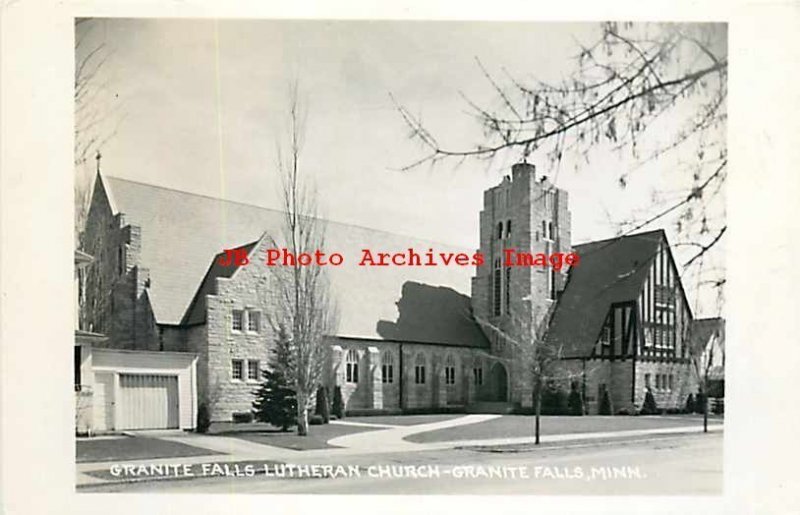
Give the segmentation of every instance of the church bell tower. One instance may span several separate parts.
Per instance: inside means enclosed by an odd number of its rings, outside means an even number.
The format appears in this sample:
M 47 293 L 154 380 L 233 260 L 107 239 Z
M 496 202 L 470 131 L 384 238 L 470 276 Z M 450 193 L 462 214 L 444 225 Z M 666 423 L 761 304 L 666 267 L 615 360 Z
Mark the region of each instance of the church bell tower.
M 533 345 L 545 319 L 554 308 L 559 292 L 565 284 L 567 266 L 557 273 L 552 267 L 514 266 L 508 263 L 504 251 L 509 248 L 519 252 L 552 254 L 558 252 L 567 253 L 571 251 L 571 224 L 567 192 L 552 185 L 546 177 L 537 178 L 535 166 L 527 163 L 518 163 L 512 166 L 512 175 L 504 177 L 500 184 L 486 190 L 480 218 L 480 251 L 484 257 L 484 264 L 476 268 L 476 274 L 472 279 L 472 304 L 473 314 L 491 343 L 491 354 L 506 359 L 513 366 L 521 363 L 520 357 L 521 347 Z M 529 391 L 522 382 L 524 374 L 511 370 L 511 400 L 525 404 L 522 391 Z

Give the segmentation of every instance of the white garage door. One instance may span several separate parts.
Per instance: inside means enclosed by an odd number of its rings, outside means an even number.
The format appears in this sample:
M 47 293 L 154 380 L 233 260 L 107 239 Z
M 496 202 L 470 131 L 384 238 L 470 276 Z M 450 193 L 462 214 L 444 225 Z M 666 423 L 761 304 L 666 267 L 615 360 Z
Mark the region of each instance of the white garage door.
M 179 420 L 178 376 L 134 374 L 120 374 L 120 388 L 119 411 L 121 420 L 118 425 L 118 429 L 157 429 L 178 428 Z

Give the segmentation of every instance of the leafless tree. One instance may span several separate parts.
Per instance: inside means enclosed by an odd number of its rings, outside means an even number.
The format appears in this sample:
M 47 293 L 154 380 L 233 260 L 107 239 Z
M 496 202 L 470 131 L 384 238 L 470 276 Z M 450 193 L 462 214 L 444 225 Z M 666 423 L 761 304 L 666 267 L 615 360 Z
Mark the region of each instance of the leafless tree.
M 321 381 L 330 350 L 325 338 L 336 330 L 337 311 L 324 266 L 302 266 L 298 260 L 293 265 L 270 267 L 274 281 L 275 312 L 271 316 L 288 331 L 294 358 L 290 364 L 288 372 L 296 394 L 298 414 L 298 435 L 308 435 L 308 412 L 314 402 L 314 394 Z M 319 215 L 317 193 L 302 174 L 300 159 L 302 151 L 306 116 L 300 102 L 297 84 L 291 87 L 289 103 L 288 142 L 278 145 L 278 167 L 282 181 L 283 211 L 282 244 L 273 241 L 274 246 L 286 248 L 294 257 L 304 253 L 314 254 L 317 250 L 325 251 L 326 223 Z
M 75 240 L 79 242 L 88 212 L 94 168 L 92 161 L 99 156 L 100 149 L 115 133 L 122 120 L 120 102 L 111 100 L 110 86 L 113 79 L 108 73 L 104 73 L 112 53 L 104 42 L 98 41 L 97 34 L 100 26 L 97 20 L 86 18 L 77 18 L 75 22 L 74 106 L 75 112 L 74 126 L 75 208 Z
M 697 381 L 699 392 L 703 397 L 694 401 L 699 403 L 702 398 L 703 424 L 704 432 L 708 432 L 708 421 L 709 399 L 711 380 L 711 372 L 716 355 L 715 344 L 708 345 L 709 341 L 705 341 L 695 340 L 698 335 L 694 334 L 698 329 L 697 325 L 693 325 L 688 331 L 689 337 L 689 358 L 692 372 Z M 712 333 L 706 335 L 711 338 L 720 338 L 722 329 L 719 327 L 714 329 Z
M 75 19 L 74 119 L 74 237 L 78 248 L 87 249 L 84 233 L 90 205 L 94 173 L 100 166 L 100 149 L 116 132 L 117 128 L 124 118 L 121 113 L 122 106 L 116 94 L 112 95 L 110 86 L 113 79 L 106 69 L 112 53 L 98 35 L 102 22 L 88 18 Z M 86 303 L 88 297 L 97 299 L 98 304 L 92 308 L 95 313 L 104 311 L 113 291 L 113 284 L 102 285 L 100 281 L 89 281 L 90 268 L 78 270 L 79 285 L 80 329 L 92 330 L 87 320 L 89 309 Z M 86 295 L 90 282 L 96 287 L 104 286 L 92 295 Z
M 511 330 L 504 329 L 486 319 L 478 317 L 476 320 L 486 334 L 495 339 L 499 339 L 513 348 L 515 360 L 520 360 L 529 375 L 529 383 L 532 387 L 535 422 L 534 432 L 536 445 L 540 444 L 541 406 L 544 389 L 549 383 L 562 384 L 569 384 L 592 373 L 592 369 L 575 373 L 566 366 L 563 342 L 550 341 L 548 333 L 555 307 L 555 302 L 532 328 L 527 316 L 512 316 Z
M 625 189 L 632 175 L 647 169 L 644 165 L 669 156 L 679 169 L 681 179 L 671 182 L 677 186 L 655 192 L 651 207 L 621 223 L 619 234 L 629 233 L 658 221 L 674 223 L 682 245 L 695 249 L 683 262 L 685 274 L 691 266 L 698 275 L 703 267 L 702 257 L 720 244 L 726 231 L 724 207 L 720 194 L 726 177 L 727 151 L 725 127 L 727 116 L 727 30 L 725 24 L 641 24 L 608 22 L 600 25 L 596 40 L 584 43 L 577 41 L 572 71 L 554 84 L 534 79 L 520 79 L 506 70 L 493 74 L 478 60 L 478 69 L 496 93 L 494 102 L 483 105 L 463 97 L 483 132 L 484 142 L 472 147 L 452 148 L 429 131 L 420 118 L 396 100 L 397 108 L 410 130 L 410 137 L 422 145 L 423 155 L 405 169 L 447 160 L 459 162 L 472 158 L 492 160 L 501 156 L 524 159 L 534 153 L 544 159 L 556 178 L 563 162 L 568 161 L 577 168 L 600 152 L 629 153 L 631 165 L 617 176 L 618 186 Z M 724 271 L 706 268 L 703 283 L 718 287 L 725 285 Z

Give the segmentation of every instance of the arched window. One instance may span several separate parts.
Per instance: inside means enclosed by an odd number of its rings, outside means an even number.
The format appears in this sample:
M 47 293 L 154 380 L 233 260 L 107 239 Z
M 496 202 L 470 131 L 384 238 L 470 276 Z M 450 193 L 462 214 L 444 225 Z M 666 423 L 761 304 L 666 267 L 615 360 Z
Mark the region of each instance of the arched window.
M 356 349 L 349 349 L 346 355 L 346 382 L 351 383 L 358 383 L 358 355 Z
M 425 366 L 426 362 L 424 354 L 418 353 L 415 360 L 415 384 L 425 384 Z
M 445 367 L 445 383 L 448 385 L 454 385 L 456 381 L 455 378 L 455 374 L 456 370 L 455 365 L 455 360 L 454 355 L 450 354 L 446 356 Z
M 382 355 L 381 359 L 382 365 L 382 383 L 393 383 L 393 377 L 394 355 L 390 350 L 386 350 Z
M 476 362 L 473 367 L 473 383 L 477 386 L 481 386 L 483 383 L 483 373 L 482 375 L 483 369 L 480 363 Z

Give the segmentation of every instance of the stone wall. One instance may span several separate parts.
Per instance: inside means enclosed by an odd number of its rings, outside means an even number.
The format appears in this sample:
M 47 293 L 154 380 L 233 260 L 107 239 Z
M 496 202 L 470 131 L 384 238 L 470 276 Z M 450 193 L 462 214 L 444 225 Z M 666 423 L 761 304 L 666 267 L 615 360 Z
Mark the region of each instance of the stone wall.
M 207 317 L 204 333 L 198 331 L 188 337 L 191 347 L 195 347 L 199 357 L 198 376 L 205 376 L 200 390 L 204 392 L 201 401 L 211 402 L 211 421 L 230 421 L 235 413 L 251 412 L 255 392 L 261 382 L 261 373 L 257 379 L 248 379 L 248 360 L 259 361 L 259 370 L 266 370 L 270 357 L 270 350 L 274 345 L 274 335 L 267 316 L 273 311 L 270 287 L 271 278 L 269 268 L 260 264 L 265 261 L 266 242 L 262 242 L 251 257 L 251 265 L 239 268 L 229 279 L 218 277 L 216 294 L 207 296 Z M 247 318 L 241 331 L 234 330 L 232 323 L 234 310 L 260 313 L 260 326 L 257 332 L 247 331 Z M 233 374 L 233 360 L 243 360 L 243 379 L 234 379 Z M 207 342 L 202 342 L 204 336 Z
M 684 408 L 687 398 L 690 393 L 696 396 L 698 392 L 698 382 L 692 366 L 689 362 L 678 360 L 674 361 L 650 360 L 640 359 L 637 363 L 636 370 L 635 403 L 640 409 L 643 404 L 647 385 L 647 375 L 649 374 L 649 387 L 653 394 L 658 409 L 677 409 Z M 667 386 L 659 388 L 656 379 L 657 373 L 667 377 Z M 668 385 L 670 375 L 674 376 L 672 388 Z
M 109 337 L 103 345 L 114 348 L 144 350 L 159 350 L 158 331 L 146 291 L 149 280 L 149 272 L 139 266 L 141 251 L 141 228 L 127 223 L 124 213 L 113 215 L 102 181 L 98 178 L 95 183 L 95 187 L 81 244 L 83 250 L 94 258 L 86 269 L 85 301 L 79 319 L 81 329 L 105 334 Z
M 492 354 L 510 363 L 510 400 L 524 407 L 532 407 L 532 379 L 528 363 L 532 354 L 537 328 L 549 317 L 555 304 L 550 293 L 549 268 L 517 266 L 506 267 L 505 249 L 515 249 L 519 252 L 540 253 L 571 252 L 571 222 L 567 192 L 553 187 L 544 177 L 537 179 L 534 165 L 519 163 L 512 167 L 512 176 L 506 176 L 499 185 L 484 192 L 484 204 L 480 216 L 480 250 L 486 258 L 486 264 L 478 268 L 472 282 L 472 299 L 473 311 L 492 345 Z M 495 315 L 494 279 L 498 260 L 501 273 L 501 315 Z M 567 271 L 565 266 L 554 278 L 556 291 L 563 289 Z
M 463 347 L 340 338 L 336 338 L 332 343 L 333 347 L 329 387 L 332 391 L 338 385 L 341 389 L 346 411 L 354 412 L 388 410 L 440 410 L 463 407 L 470 403 L 485 399 L 496 400 L 496 389 L 489 379 L 491 367 L 501 361 L 482 350 Z M 351 350 L 356 352 L 358 368 L 358 382 L 347 381 L 346 371 L 348 354 Z M 393 381 L 383 383 L 382 378 L 382 366 L 388 352 L 393 358 Z M 449 355 L 453 360 L 455 375 L 453 384 L 447 384 L 445 368 Z M 417 384 L 415 369 L 421 355 L 425 369 L 425 382 Z M 475 384 L 474 367 L 482 368 L 483 383 Z M 509 363 L 503 363 L 503 367 L 509 368 Z

